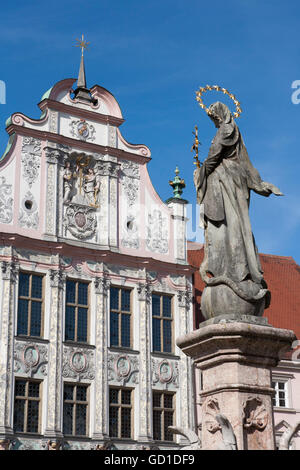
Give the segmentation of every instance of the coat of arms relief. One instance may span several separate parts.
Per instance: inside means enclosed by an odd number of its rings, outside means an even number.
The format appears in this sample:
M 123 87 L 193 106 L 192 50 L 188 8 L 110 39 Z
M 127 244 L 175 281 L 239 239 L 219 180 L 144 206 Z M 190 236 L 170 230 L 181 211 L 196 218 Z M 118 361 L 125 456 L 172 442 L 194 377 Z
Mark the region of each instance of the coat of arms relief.
M 100 169 L 95 160 L 91 157 L 84 154 L 66 160 L 63 175 L 63 201 L 65 208 L 64 224 L 65 234 L 69 231 L 74 236 L 79 239 L 85 239 L 90 238 L 95 234 L 97 225 L 96 212 L 99 207 L 100 181 Z

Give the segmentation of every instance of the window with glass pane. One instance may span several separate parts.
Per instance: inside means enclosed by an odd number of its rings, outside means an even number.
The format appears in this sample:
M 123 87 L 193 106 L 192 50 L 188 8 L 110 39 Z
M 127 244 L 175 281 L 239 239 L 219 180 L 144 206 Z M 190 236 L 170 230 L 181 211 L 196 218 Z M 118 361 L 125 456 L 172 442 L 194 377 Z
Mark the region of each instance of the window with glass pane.
M 85 282 L 71 280 L 67 280 L 66 285 L 66 299 L 65 322 L 65 340 L 68 341 L 87 342 L 88 340 L 89 295 L 89 284 Z
M 42 337 L 42 323 L 43 301 L 43 276 L 35 274 L 20 272 L 19 275 L 18 309 L 17 324 L 17 335 L 22 335 L 38 337 Z
M 173 348 L 172 337 L 172 297 L 168 295 L 156 294 L 152 294 L 152 337 L 153 351 L 162 352 L 172 352 Z
M 40 382 L 23 379 L 16 379 L 15 382 L 14 414 L 14 432 L 31 433 L 39 433 L 40 400 L 40 390 L 41 384 Z
M 110 345 L 114 346 L 131 347 L 131 291 L 127 289 L 115 287 L 111 287 L 110 292 Z
M 110 388 L 109 393 L 109 433 L 110 437 L 125 438 L 131 438 L 132 432 L 132 390 L 119 388 Z
M 80 384 L 64 384 L 64 397 L 63 420 L 63 432 L 65 435 L 76 436 L 86 436 L 88 427 L 88 386 Z
M 153 391 L 153 436 L 154 440 L 163 441 L 173 441 L 173 435 L 168 429 L 169 426 L 173 426 L 175 409 L 174 410 L 175 398 L 175 394 L 165 392 L 157 391 Z
M 287 385 L 288 385 L 287 381 L 274 381 L 273 383 L 272 381 L 272 386 L 275 390 L 275 395 L 273 398 L 273 406 L 278 407 L 288 407 L 288 390 Z

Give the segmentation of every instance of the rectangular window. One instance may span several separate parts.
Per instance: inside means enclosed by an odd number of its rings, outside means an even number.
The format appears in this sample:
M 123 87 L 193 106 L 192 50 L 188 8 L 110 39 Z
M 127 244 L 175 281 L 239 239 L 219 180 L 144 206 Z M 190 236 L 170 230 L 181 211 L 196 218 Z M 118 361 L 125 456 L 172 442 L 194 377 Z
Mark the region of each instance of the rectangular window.
M 156 294 L 152 294 L 152 329 L 153 351 L 158 352 L 172 352 L 173 348 L 172 333 L 172 297 L 168 295 Z
M 111 287 L 110 292 L 110 345 L 120 347 L 131 347 L 131 290 L 122 288 Z
M 42 336 L 43 299 L 43 275 L 20 272 L 19 275 L 18 309 L 17 324 L 17 335 L 22 335 L 38 337 Z
M 89 307 L 89 284 L 86 282 L 70 280 L 66 280 L 66 300 L 65 323 L 65 341 L 88 342 L 88 329 Z
M 288 385 L 287 381 L 274 381 L 273 383 L 272 381 L 272 386 L 275 390 L 275 395 L 273 398 L 273 406 L 276 407 L 289 407 L 288 400 Z
M 15 382 L 14 416 L 14 431 L 24 433 L 39 433 L 39 422 L 41 394 L 40 392 L 41 382 L 23 379 L 16 379 Z
M 154 440 L 163 441 L 173 441 L 173 434 L 168 429 L 169 426 L 173 426 L 175 413 L 175 394 L 167 392 L 153 391 L 153 436 Z
M 125 438 L 132 438 L 132 390 L 128 389 L 116 388 L 109 388 L 109 433 L 110 437 Z
M 76 436 L 86 436 L 88 428 L 88 385 L 79 384 L 64 384 L 64 397 L 63 420 L 63 432 L 65 435 Z

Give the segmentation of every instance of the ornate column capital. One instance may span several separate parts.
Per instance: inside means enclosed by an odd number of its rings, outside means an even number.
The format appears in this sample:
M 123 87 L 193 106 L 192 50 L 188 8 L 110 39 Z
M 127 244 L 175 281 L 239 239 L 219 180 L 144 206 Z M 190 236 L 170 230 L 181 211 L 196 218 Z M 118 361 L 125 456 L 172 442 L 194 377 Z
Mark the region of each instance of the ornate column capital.
M 50 286 L 53 287 L 60 288 L 58 289 L 63 289 L 65 284 L 66 278 L 66 272 L 65 274 L 62 270 L 58 269 L 59 270 L 50 270 Z
M 143 301 L 150 302 L 152 293 L 152 289 L 151 285 L 147 282 L 145 283 L 139 283 L 137 288 L 138 298 L 139 301 Z
M 3 280 L 9 280 L 12 282 L 16 282 L 18 277 L 19 270 L 19 266 L 16 262 L 12 261 L 2 261 L 1 265 L 2 277 Z
M 95 293 L 97 294 L 101 294 L 106 296 L 110 287 L 111 282 L 109 278 L 105 277 L 97 277 L 94 279 L 94 283 Z
M 193 299 L 193 295 L 192 290 L 188 289 L 186 289 L 177 292 L 177 296 L 179 307 L 189 309 L 191 303 Z

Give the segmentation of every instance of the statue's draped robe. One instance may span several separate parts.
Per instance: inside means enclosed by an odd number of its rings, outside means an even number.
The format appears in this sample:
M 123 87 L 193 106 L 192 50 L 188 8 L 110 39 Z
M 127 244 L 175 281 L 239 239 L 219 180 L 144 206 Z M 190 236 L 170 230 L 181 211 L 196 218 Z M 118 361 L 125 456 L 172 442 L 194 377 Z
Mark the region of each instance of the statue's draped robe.
M 250 189 L 262 195 L 269 195 L 269 192 L 265 190 L 258 172 L 251 164 L 239 130 L 227 106 L 218 102 L 210 107 L 214 116 L 218 116 L 221 122 L 218 130 L 210 148 L 208 156 L 201 167 L 196 169 L 194 173 L 194 181 L 197 191 L 197 200 L 199 204 L 203 204 L 205 235 L 205 256 L 200 271 L 205 281 L 211 276 L 216 277 L 223 276 L 238 284 L 244 280 L 251 280 L 256 284 L 261 285 L 263 278 L 261 267 L 251 228 L 248 209 L 250 200 Z

